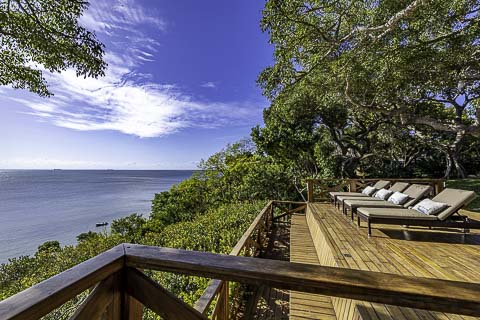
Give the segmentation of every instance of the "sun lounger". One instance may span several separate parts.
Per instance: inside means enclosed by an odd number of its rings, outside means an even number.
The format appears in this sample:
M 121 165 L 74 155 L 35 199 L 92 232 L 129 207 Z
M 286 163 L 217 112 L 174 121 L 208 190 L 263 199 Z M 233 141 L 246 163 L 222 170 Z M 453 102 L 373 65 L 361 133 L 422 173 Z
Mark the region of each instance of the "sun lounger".
M 390 201 L 377 199 L 377 201 L 373 201 L 369 200 L 356 198 L 357 199 L 345 199 L 343 202 L 342 212 L 346 215 L 348 210 L 351 212 L 351 218 L 353 222 L 353 220 L 358 208 L 365 208 L 363 207 L 372 208 L 407 208 L 415 204 L 422 199 L 428 196 L 432 191 L 432 187 L 428 185 L 413 184 L 403 191 L 399 191 L 408 196 L 405 203 L 401 204 L 396 204 Z
M 349 196 L 343 195 L 341 196 L 337 196 L 336 203 L 338 206 L 338 208 L 343 207 L 343 202 L 348 199 L 360 200 L 373 201 L 384 201 L 381 199 L 377 198 L 372 195 L 373 196 L 364 196 L 360 197 L 356 196 Z M 397 182 L 391 186 L 388 190 L 390 190 L 394 192 L 398 191 L 401 192 L 405 190 L 409 185 L 409 183 L 403 182 Z M 342 211 L 343 213 L 343 208 Z
M 367 197 L 369 196 L 360 192 L 342 192 L 336 191 L 338 192 L 329 192 L 329 195 L 334 205 L 336 205 L 337 197 L 340 196 L 352 196 Z M 384 188 L 386 188 L 392 182 L 384 180 L 378 180 L 373 186 L 374 188 L 378 190 Z
M 432 215 L 425 214 L 413 209 L 395 208 L 375 208 L 361 207 L 357 209 L 357 219 L 359 227 L 361 221 L 366 221 L 368 226 L 368 235 L 371 236 L 371 224 L 405 225 L 435 227 L 461 228 L 466 232 L 474 225 L 469 222 L 469 217 L 458 214 L 459 209 L 468 204 L 476 198 L 475 192 L 455 189 L 446 188 L 431 200 L 445 204 L 448 206 L 436 214 Z

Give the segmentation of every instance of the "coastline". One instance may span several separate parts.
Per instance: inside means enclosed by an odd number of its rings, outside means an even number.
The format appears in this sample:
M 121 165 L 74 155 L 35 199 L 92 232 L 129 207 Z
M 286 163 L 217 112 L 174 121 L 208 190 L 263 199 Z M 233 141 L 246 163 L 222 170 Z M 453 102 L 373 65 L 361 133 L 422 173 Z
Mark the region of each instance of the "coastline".
M 34 254 L 38 246 L 47 241 L 59 241 L 62 246 L 76 244 L 78 235 L 87 231 L 100 232 L 108 231 L 113 220 L 135 213 L 141 214 L 146 218 L 150 213 L 151 203 L 156 193 L 167 191 L 174 185 L 190 177 L 196 170 L 42 170 L 10 169 L 0 171 L 0 218 L 3 223 L 0 229 L 0 263 L 5 263 L 11 258 Z M 96 222 L 109 222 L 108 227 L 95 227 Z

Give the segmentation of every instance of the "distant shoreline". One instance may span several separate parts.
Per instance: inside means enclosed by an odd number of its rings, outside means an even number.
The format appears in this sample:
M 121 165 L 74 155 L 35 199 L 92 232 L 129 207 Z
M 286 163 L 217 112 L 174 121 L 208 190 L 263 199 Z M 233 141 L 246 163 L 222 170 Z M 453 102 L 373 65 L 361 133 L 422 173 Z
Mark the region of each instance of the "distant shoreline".
M 17 169 L 6 169 L 0 168 L 0 171 L 189 171 L 200 172 L 204 170 L 198 169 L 64 169 L 60 168 L 42 169 L 23 169 L 25 168 Z
M 0 173 L 0 236 L 0 263 L 5 263 L 9 258 L 34 254 L 39 244 L 54 240 L 59 241 L 62 246 L 75 244 L 77 235 L 90 231 L 98 231 L 96 223 L 105 221 L 109 222 L 135 213 L 147 215 L 151 212 L 151 203 L 156 193 L 167 191 L 173 186 L 187 179 L 200 170 L 139 170 L 71 169 L 62 170 L 44 169 L 29 170 L 25 169 L 2 169 Z

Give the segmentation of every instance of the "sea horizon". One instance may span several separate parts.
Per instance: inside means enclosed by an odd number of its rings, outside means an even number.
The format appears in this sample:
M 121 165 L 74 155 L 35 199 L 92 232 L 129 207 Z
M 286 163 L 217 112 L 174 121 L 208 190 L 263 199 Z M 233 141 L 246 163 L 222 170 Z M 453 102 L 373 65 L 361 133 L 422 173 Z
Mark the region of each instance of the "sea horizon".
M 39 245 L 47 241 L 58 240 L 62 246 L 75 244 L 77 236 L 84 232 L 109 230 L 109 227 L 95 227 L 96 223 L 107 221 L 110 225 L 113 220 L 135 213 L 141 214 L 145 217 L 150 214 L 151 203 L 156 193 L 169 190 L 172 186 L 191 176 L 196 170 L 174 170 L 158 169 L 154 170 L 124 169 L 0 169 L 0 263 L 5 263 L 11 258 L 34 254 Z
M 0 168 L 0 171 L 51 171 L 55 170 L 66 171 L 203 171 L 200 169 L 109 169 L 111 168 L 103 169 L 73 169 L 67 168 L 69 169 L 61 168 L 51 168 L 41 169 L 35 168 L 37 169 L 19 168 Z

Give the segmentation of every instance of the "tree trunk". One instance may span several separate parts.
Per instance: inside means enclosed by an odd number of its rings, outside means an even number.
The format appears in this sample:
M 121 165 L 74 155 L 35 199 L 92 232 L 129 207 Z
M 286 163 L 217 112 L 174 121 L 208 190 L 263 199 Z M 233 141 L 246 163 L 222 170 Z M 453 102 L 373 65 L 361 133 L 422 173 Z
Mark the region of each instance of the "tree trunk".
M 451 156 L 452 160 L 456 170 L 457 176 L 459 178 L 463 179 L 466 177 L 464 168 L 463 167 L 459 162 L 458 159 L 456 152 L 454 152 Z
M 446 179 L 448 179 L 450 177 L 452 170 L 452 160 L 451 156 L 449 152 L 445 151 L 446 161 L 446 168 L 445 173 L 443 178 Z

